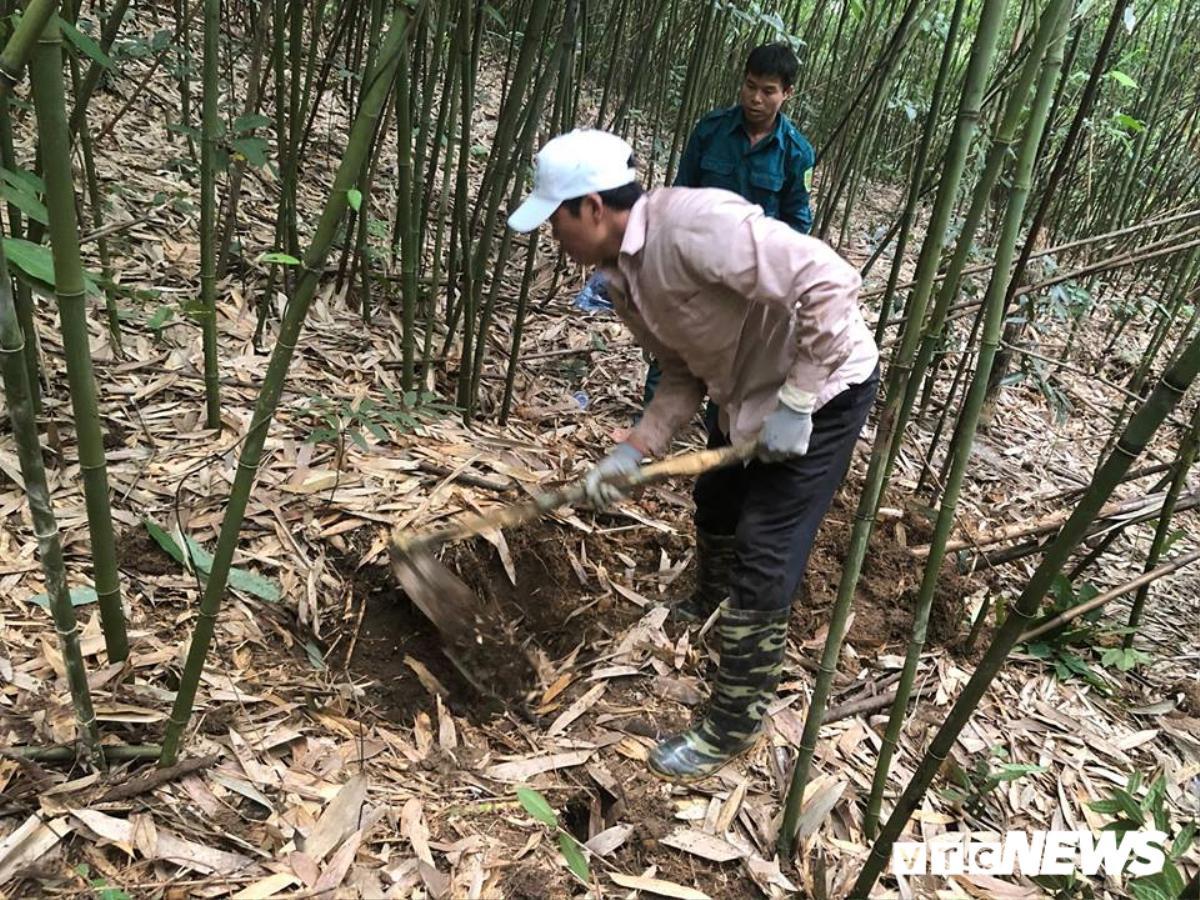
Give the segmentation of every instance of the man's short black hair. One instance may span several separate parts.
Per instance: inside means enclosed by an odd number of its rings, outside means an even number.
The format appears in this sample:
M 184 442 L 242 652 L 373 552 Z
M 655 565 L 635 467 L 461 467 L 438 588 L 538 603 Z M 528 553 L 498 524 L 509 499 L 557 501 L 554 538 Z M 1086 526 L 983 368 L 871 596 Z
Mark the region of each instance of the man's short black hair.
M 612 189 L 597 192 L 605 206 L 618 211 L 631 209 L 636 202 L 645 192 L 639 182 L 634 181 Z M 564 200 L 562 204 L 574 218 L 579 216 L 583 196 Z M 635 158 L 631 155 L 628 162 L 628 168 L 635 168 Z
M 784 89 L 790 89 L 795 83 L 799 66 L 798 59 L 789 46 L 783 43 L 768 43 L 754 48 L 747 57 L 744 74 L 760 77 L 775 77 L 780 80 Z

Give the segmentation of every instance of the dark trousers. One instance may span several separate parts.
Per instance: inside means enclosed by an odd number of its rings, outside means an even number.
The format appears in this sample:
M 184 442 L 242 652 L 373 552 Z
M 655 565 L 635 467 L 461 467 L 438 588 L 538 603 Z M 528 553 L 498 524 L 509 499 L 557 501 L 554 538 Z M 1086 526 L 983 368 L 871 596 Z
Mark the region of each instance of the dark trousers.
M 848 469 L 855 444 L 874 401 L 878 385 L 878 369 L 865 383 L 850 386 L 815 413 L 808 454 L 784 462 L 766 463 L 757 461 L 705 473 L 697 479 L 694 489 L 696 527 L 711 534 L 736 535 L 736 562 L 732 573 L 731 602 L 735 608 L 764 610 L 788 608 L 805 572 L 808 559 L 819 525 Z M 709 427 L 709 448 L 728 445 L 730 439 L 714 424 Z

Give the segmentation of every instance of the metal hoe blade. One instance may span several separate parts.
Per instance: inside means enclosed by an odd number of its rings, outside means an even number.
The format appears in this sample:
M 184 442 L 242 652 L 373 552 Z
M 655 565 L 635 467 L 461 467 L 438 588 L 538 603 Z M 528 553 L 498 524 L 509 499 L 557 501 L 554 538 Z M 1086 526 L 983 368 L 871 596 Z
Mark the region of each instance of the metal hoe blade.
M 470 640 L 469 635 L 476 629 L 481 619 L 478 598 L 464 582 L 426 551 L 416 550 L 410 552 L 392 552 L 393 572 L 407 596 L 450 642 L 459 643 Z

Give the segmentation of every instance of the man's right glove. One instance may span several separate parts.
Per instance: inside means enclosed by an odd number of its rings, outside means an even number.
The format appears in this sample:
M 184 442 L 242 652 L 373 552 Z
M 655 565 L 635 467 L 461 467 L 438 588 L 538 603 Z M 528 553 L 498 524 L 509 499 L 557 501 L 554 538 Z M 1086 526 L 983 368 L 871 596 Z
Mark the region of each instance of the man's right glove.
M 780 391 L 776 410 L 767 417 L 758 436 L 758 458 L 764 462 L 778 462 L 807 453 L 813 429 L 812 415 L 815 405 L 815 395 L 785 385 Z
M 627 442 L 621 442 L 607 456 L 587 473 L 584 480 L 585 492 L 590 502 L 598 509 L 603 508 L 614 502 L 624 495 L 624 491 L 615 485 L 606 483 L 609 479 L 630 475 L 638 469 L 643 456 L 643 452 Z

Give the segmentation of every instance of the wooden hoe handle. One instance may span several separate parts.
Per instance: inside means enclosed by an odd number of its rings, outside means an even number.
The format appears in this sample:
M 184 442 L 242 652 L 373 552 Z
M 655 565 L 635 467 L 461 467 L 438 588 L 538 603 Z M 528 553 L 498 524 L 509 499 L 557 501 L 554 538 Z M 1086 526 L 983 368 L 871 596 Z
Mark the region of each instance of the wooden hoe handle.
M 491 530 L 525 524 L 563 506 L 577 504 L 586 497 L 583 479 L 561 488 L 537 495 L 528 500 L 481 514 L 473 513 L 460 516 L 447 526 L 417 534 L 407 534 L 399 527 L 392 530 L 392 551 L 405 555 L 428 550 Z M 684 453 L 643 466 L 624 478 L 611 479 L 610 483 L 629 489 L 676 476 L 695 475 L 750 459 L 756 448 L 754 443 Z

